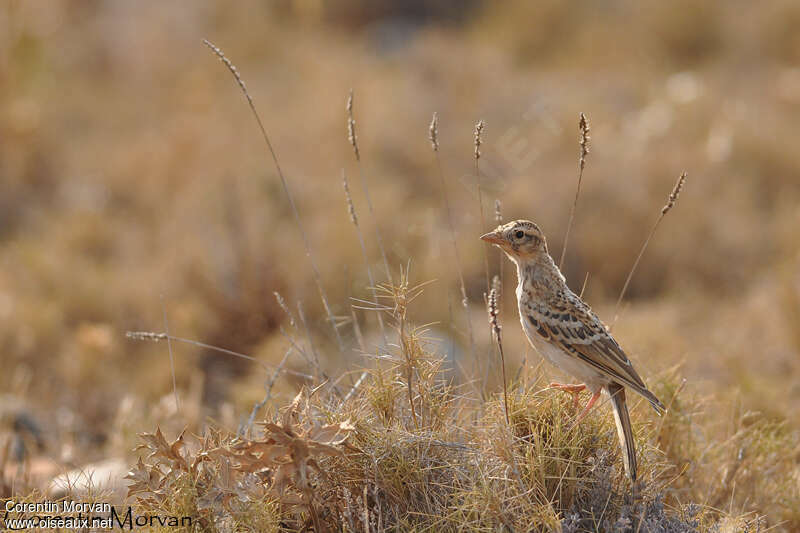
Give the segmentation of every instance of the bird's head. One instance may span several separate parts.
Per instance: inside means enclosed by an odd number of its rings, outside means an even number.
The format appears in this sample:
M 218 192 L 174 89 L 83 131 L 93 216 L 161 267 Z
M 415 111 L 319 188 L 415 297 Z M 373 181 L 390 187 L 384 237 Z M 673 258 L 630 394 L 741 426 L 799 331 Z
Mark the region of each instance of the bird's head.
M 548 251 L 545 237 L 543 233 L 535 223 L 525 220 L 517 220 L 497 227 L 494 231 L 481 236 L 481 239 L 500 248 L 514 261 L 525 261 L 534 260 L 541 254 L 547 255 Z

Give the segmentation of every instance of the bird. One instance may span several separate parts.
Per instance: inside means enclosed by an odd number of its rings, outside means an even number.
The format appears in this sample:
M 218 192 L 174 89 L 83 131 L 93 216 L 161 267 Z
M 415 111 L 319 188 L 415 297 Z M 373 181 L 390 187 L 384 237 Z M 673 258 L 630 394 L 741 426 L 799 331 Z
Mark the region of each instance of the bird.
M 592 397 L 574 421 L 573 426 L 579 423 L 589 412 L 605 390 L 610 397 L 621 447 L 625 471 L 632 481 L 637 481 L 637 466 L 635 444 L 626 399 L 626 387 L 646 398 L 658 414 L 663 414 L 667 408 L 646 386 L 626 354 L 600 319 L 583 300 L 568 287 L 565 278 L 549 254 L 545 235 L 536 223 L 526 220 L 517 220 L 501 225 L 479 238 L 500 248 L 517 267 L 518 284 L 516 290 L 521 325 L 530 343 L 542 357 L 566 373 L 580 380 L 579 384 L 550 383 L 550 387 L 576 394 L 587 389 L 592 393 Z

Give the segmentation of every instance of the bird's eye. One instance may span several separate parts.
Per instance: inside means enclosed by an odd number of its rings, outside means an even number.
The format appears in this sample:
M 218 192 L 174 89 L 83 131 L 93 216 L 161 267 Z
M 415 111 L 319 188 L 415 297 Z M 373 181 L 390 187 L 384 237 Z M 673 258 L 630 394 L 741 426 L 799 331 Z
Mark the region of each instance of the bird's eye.
M 524 236 L 524 232 L 521 230 L 519 230 L 515 232 L 515 237 L 518 239 L 522 239 Z

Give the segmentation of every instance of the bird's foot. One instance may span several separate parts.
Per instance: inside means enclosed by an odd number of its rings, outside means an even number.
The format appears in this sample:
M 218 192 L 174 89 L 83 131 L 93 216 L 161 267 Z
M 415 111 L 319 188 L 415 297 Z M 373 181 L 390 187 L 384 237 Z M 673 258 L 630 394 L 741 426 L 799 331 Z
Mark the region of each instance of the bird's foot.
M 548 388 L 562 390 L 566 392 L 574 393 L 578 393 L 586 389 L 586 384 L 565 384 L 554 382 L 549 384 Z
M 551 382 L 548 387 L 550 389 L 555 389 L 564 391 L 569 393 L 573 395 L 573 399 L 574 409 L 578 410 L 577 409 L 579 404 L 579 393 L 586 389 L 586 384 L 564 384 L 555 382 Z
M 594 393 L 589 401 L 581 412 L 569 426 L 568 429 L 570 431 L 574 429 L 586 415 L 587 415 L 601 395 L 600 390 Z

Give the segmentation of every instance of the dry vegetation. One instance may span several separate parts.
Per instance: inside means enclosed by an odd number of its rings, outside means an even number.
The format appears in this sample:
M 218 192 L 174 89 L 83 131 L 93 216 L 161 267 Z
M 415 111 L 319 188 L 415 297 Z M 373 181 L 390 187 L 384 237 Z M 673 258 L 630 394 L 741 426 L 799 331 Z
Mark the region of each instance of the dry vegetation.
M 128 500 L 143 511 L 198 516 L 202 530 L 279 531 L 795 531 L 800 529 L 800 159 L 793 142 L 800 111 L 800 43 L 794 30 L 800 10 L 789 0 L 764 6 L 682 2 L 680 8 L 623 1 L 578 9 L 553 2 L 470 3 L 470 9 L 408 7 L 399 18 L 389 4 L 349 1 L 333 10 L 327 1 L 228 5 L 96 4 L 7 2 L 0 11 L 0 291 L 0 498 L 39 500 L 50 479 L 66 470 L 113 459 L 130 469 L 128 490 L 110 483 L 78 495 L 85 500 Z M 551 374 L 522 338 L 513 303 L 513 272 L 476 238 L 493 226 L 494 218 L 532 218 L 545 229 L 555 257 L 562 257 L 566 278 L 610 324 L 651 388 L 670 408 L 661 419 L 635 401 L 632 412 L 640 460 L 640 480 L 633 488 L 624 475 L 609 405 L 568 431 L 575 410 L 570 396 L 543 389 Z M 263 121 L 262 138 L 247 102 L 200 40 L 206 37 L 223 47 L 241 70 Z M 686 189 L 668 217 L 659 211 L 682 169 L 690 170 Z M 579 112 L 591 117 L 592 151 L 575 141 Z M 494 326 L 488 325 L 484 301 L 492 294 Z M 126 330 L 163 331 L 126 340 Z

